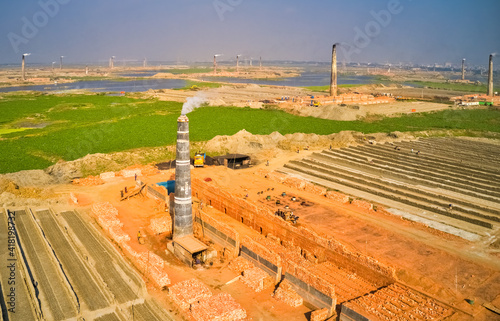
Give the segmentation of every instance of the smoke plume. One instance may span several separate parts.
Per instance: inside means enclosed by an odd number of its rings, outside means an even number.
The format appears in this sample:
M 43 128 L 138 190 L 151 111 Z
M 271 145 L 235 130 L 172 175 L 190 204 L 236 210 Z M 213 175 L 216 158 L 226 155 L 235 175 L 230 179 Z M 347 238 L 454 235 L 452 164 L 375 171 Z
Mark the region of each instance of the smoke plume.
M 204 95 L 203 94 L 199 94 L 193 97 L 188 97 L 186 103 L 184 103 L 181 113 L 183 115 L 185 115 L 200 107 L 205 103 L 206 103 L 206 99 Z

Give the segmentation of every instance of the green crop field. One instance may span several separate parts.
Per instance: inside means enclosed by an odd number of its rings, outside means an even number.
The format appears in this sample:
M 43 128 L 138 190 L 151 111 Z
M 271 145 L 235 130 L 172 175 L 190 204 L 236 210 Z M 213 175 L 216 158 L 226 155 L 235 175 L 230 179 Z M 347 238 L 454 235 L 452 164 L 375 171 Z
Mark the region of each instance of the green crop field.
M 108 153 L 146 147 L 156 147 L 176 144 L 176 121 L 182 107 L 182 103 L 135 99 L 129 97 L 94 95 L 17 95 L 7 94 L 0 101 L 0 173 L 12 172 L 29 169 L 43 169 L 60 160 L 74 160 L 93 153 Z M 500 132 L 500 111 L 491 109 L 469 110 L 447 110 L 440 112 L 407 115 L 397 118 L 381 118 L 377 121 L 335 121 L 292 115 L 279 110 L 226 107 L 202 107 L 189 114 L 192 141 L 206 141 L 218 135 L 232 135 L 243 129 L 255 134 L 265 135 L 277 131 L 282 134 L 297 133 L 314 133 L 324 135 L 350 130 L 366 133 L 402 131 L 420 131 L 438 129 L 457 129 L 474 132 Z
M 460 91 L 472 93 L 487 93 L 487 84 L 483 84 L 479 85 L 473 84 L 449 83 L 437 82 L 413 81 L 408 82 L 409 83 L 419 87 L 426 87 L 434 89 L 442 89 L 456 91 Z

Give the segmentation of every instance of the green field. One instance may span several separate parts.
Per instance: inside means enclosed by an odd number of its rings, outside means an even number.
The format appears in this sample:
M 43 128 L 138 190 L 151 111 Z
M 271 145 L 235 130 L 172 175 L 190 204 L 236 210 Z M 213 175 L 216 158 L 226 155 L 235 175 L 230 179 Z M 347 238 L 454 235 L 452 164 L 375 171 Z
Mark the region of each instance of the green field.
M 434 89 L 442 89 L 456 91 L 460 91 L 474 93 L 487 93 L 487 85 L 485 84 L 478 85 L 474 84 L 449 83 L 436 82 L 414 81 L 410 81 L 406 83 L 410 83 L 419 87 L 426 87 Z
M 74 160 L 93 153 L 108 153 L 146 147 L 156 147 L 176 144 L 176 121 L 182 107 L 182 103 L 135 99 L 127 97 L 94 95 L 41 95 L 5 95 L 0 101 L 0 128 L 2 135 L 0 139 L 0 173 L 12 172 L 28 169 L 43 169 L 60 160 Z M 336 121 L 296 116 L 279 110 L 221 107 L 202 107 L 189 114 L 192 141 L 206 141 L 218 135 L 232 135 L 243 129 L 255 134 L 265 135 L 277 131 L 283 134 L 300 132 L 326 135 L 346 130 L 350 130 L 367 133 L 401 131 L 403 132 L 442 129 L 458 129 L 473 132 L 500 132 L 500 111 L 484 109 L 480 110 L 448 110 L 434 113 L 406 115 L 398 118 L 382 118 L 378 121 Z M 43 128 L 14 131 L 19 128 L 21 123 L 25 128 L 30 125 L 45 124 Z
M 218 88 L 222 86 L 222 84 L 221 83 L 211 82 L 200 81 L 186 80 L 186 86 L 182 88 L 176 89 L 177 90 L 187 90 L 192 89 L 193 86 L 196 86 L 198 90 L 199 89 L 214 88 Z

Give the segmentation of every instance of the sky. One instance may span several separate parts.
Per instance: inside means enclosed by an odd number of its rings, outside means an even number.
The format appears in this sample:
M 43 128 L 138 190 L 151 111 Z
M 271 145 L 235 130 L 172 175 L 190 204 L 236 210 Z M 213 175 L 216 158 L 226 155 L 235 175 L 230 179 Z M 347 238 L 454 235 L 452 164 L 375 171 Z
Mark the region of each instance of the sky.
M 352 62 L 439 64 L 449 62 L 459 65 L 464 57 L 469 65 L 487 66 L 489 53 L 500 52 L 500 1 L 495 0 L 298 0 L 39 0 L 3 0 L 0 5 L 0 64 L 21 62 L 22 53 L 32 53 L 27 62 L 49 64 L 63 55 L 66 63 L 106 63 L 111 56 L 116 56 L 116 62 L 125 61 L 177 61 L 181 62 L 212 61 L 214 54 L 222 54 L 219 61 L 232 61 L 239 54 L 248 59 L 307 61 L 330 61 L 332 44 L 339 43 L 338 51 L 339 61 Z

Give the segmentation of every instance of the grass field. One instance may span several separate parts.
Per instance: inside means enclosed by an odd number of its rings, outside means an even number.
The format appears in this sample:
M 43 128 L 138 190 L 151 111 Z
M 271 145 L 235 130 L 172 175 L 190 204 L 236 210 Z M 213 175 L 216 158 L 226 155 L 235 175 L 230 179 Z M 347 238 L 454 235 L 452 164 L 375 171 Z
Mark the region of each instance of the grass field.
M 114 97 L 98 95 L 5 95 L 0 101 L 0 150 L 0 173 L 12 172 L 28 169 L 43 169 L 60 160 L 72 160 L 94 153 L 106 153 L 129 150 L 144 147 L 155 147 L 175 144 L 176 134 L 176 121 L 182 107 L 181 103 L 150 100 L 138 100 L 127 97 Z M 353 121 L 337 121 L 296 116 L 278 110 L 220 107 L 202 107 L 189 114 L 192 141 L 206 141 L 218 135 L 232 135 L 243 129 L 255 134 L 265 135 L 277 131 L 283 134 L 299 132 L 320 134 L 324 135 L 349 130 L 367 133 L 400 131 L 404 132 L 440 129 L 460 129 L 477 132 L 500 132 L 500 111 L 483 109 L 479 110 L 449 110 L 434 113 L 405 115 L 399 118 L 384 118 L 375 122 Z M 20 124 L 24 126 L 44 124 L 43 128 L 19 130 Z
M 220 83 L 214 82 L 196 81 L 190 80 L 186 80 L 186 86 L 182 88 L 176 89 L 179 90 L 188 90 L 195 86 L 199 89 L 214 88 L 218 88 L 222 86 L 222 84 Z
M 419 87 L 426 87 L 436 89 L 442 89 L 456 91 L 460 91 L 474 93 L 487 93 L 487 85 L 485 84 L 478 85 L 472 84 L 450 83 L 435 82 L 415 81 L 408 82 L 409 83 Z

